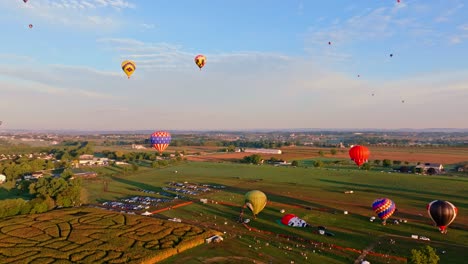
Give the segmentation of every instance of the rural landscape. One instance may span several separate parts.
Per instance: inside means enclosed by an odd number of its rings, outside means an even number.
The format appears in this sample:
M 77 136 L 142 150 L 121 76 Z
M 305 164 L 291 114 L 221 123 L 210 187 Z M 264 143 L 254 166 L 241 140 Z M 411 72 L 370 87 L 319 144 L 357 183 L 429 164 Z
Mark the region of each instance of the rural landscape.
M 7 179 L 1 186 L 1 249 L 0 262 L 7 263 L 280 263 L 360 263 L 409 263 L 414 249 L 431 246 L 440 259 L 440 263 L 465 263 L 467 246 L 468 208 L 465 195 L 468 184 L 468 132 L 443 133 L 451 139 L 434 141 L 440 132 L 279 132 L 221 132 L 173 133 L 171 143 L 160 155 L 151 145 L 147 134 L 36 133 L 26 132 L 2 133 L 2 171 Z M 456 205 L 459 212 L 445 235 L 440 232 L 431 219 L 426 207 L 430 201 L 447 200 Z M 395 202 L 397 209 L 384 226 L 372 208 L 372 201 L 385 196 Z M 267 197 L 266 207 L 255 217 L 245 206 L 245 194 L 252 190 L 261 190 Z M 357 166 L 349 157 L 350 142 L 366 143 L 371 153 L 367 166 Z M 288 214 L 293 214 L 308 223 L 308 227 L 294 227 L 282 224 L 281 219 Z M 444 168 L 440 171 L 431 173 L 421 164 L 437 164 Z M 59 187 L 59 180 L 68 183 L 71 187 Z M 320 233 L 318 227 L 326 228 L 327 234 Z M 207 241 L 221 236 L 222 241 Z M 282 154 L 264 154 L 277 150 Z M 74 188 L 79 188 L 76 195 L 72 196 Z M 269 145 L 276 148 L 260 148 Z M 49 160 L 53 166 L 47 168 Z
M 1 0 L 0 101 L 0 264 L 128 263 L 133 264 L 305 264 L 467 264 L 468 258 L 468 4 L 463 0 L 396 0 L 258 1 L 57 0 Z

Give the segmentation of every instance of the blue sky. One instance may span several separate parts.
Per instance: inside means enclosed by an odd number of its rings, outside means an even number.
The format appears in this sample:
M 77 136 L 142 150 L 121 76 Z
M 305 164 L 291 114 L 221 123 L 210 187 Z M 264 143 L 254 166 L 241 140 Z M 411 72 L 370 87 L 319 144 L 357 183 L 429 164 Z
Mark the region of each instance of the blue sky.
M 61 129 L 239 129 L 272 128 L 388 128 L 467 127 L 468 98 L 468 5 L 461 0 L 402 0 L 399 4 L 392 0 L 363 0 L 293 1 L 267 0 L 251 1 L 61 0 L 31 0 L 25 5 L 22 0 L 0 0 L 0 21 L 2 25 L 2 48 L 0 52 L 0 108 L 2 128 Z M 120 68 L 121 60 L 132 59 L 138 64 L 135 73 L 129 81 Z M 207 56 L 207 64 L 200 73 L 192 58 L 201 53 Z

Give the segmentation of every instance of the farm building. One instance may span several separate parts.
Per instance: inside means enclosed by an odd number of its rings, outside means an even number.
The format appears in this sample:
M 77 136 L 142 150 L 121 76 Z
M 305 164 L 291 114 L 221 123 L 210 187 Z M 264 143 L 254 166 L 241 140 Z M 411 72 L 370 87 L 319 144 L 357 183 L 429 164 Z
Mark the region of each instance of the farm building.
M 282 151 L 278 149 L 265 149 L 260 148 L 256 149 L 245 149 L 244 152 L 248 153 L 252 153 L 269 154 L 282 154 Z
M 2 174 L 0 174 L 0 184 L 4 183 L 6 180 L 6 176 Z
M 427 174 L 439 174 L 444 172 L 444 168 L 442 164 L 436 163 L 421 163 L 415 167 L 416 170 L 420 170 L 422 173 Z

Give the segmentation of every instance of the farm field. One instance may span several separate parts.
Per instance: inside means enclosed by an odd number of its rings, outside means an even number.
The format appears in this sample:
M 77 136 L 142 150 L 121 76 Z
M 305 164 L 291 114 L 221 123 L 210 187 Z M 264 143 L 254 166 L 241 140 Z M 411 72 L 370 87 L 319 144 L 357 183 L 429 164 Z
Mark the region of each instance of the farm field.
M 464 147 L 393 147 L 369 146 L 371 153 L 370 160 L 381 159 L 385 159 L 407 161 L 412 163 L 423 162 L 430 162 L 435 163 L 450 164 L 462 162 L 468 162 L 468 148 Z M 172 153 L 176 151 L 184 151 L 188 154 L 200 153 L 202 155 L 190 155 L 186 158 L 192 161 L 209 161 L 213 162 L 220 161 L 230 161 L 242 159 L 244 157 L 253 153 L 236 153 L 216 152 L 223 147 L 203 146 L 193 146 L 175 147 L 171 146 L 167 152 Z M 262 154 L 263 159 L 273 157 L 290 161 L 296 159 L 309 159 L 319 157 L 318 151 L 324 151 L 325 157 L 345 159 L 349 159 L 348 149 L 337 149 L 337 155 L 330 155 L 330 148 L 324 148 L 301 146 L 293 147 L 280 147 L 284 154 Z M 114 151 L 118 150 L 126 152 L 133 151 L 130 147 L 110 146 L 112 147 L 101 146 L 97 146 L 96 151 L 109 150 Z M 154 152 L 154 149 L 149 148 L 145 150 L 136 150 L 146 152 Z
M 439 148 L 393 147 L 373 147 L 369 147 L 371 154 L 370 159 L 373 160 L 378 159 L 382 160 L 385 159 L 407 161 L 412 163 L 421 162 L 427 162 L 449 164 L 468 161 L 468 148 L 457 148 L 443 147 Z M 348 149 L 337 149 L 337 155 L 330 155 L 330 149 L 325 148 L 307 147 L 282 147 L 283 154 L 278 154 L 274 155 L 270 154 L 260 154 L 264 158 L 274 157 L 290 161 L 296 159 L 307 159 L 319 157 L 318 151 L 323 151 L 326 157 L 349 159 Z M 241 159 L 245 156 L 253 154 L 241 152 L 239 153 L 209 153 L 198 156 L 192 156 L 188 157 L 189 160 L 198 161 L 212 161 L 212 162 L 224 160 L 228 161 Z M 206 149 L 207 152 L 212 149 Z
M 153 218 L 116 213 L 99 209 L 79 208 L 52 211 L 44 214 L 12 217 L 3 220 L 0 224 L 0 263 L 153 263 L 203 243 L 205 238 L 219 233 L 215 231 L 185 224 L 171 222 Z
M 158 192 L 169 181 L 223 185 L 227 188 L 205 195 L 185 198 L 195 201 L 193 204 L 162 212 L 155 217 L 169 218 L 178 217 L 182 222 L 225 233 L 225 241 L 219 244 L 204 245 L 172 257 L 162 263 L 215 263 L 223 259 L 229 259 L 230 263 L 245 263 L 246 259 L 255 260 L 259 263 L 268 263 L 272 259 L 281 262 L 293 260 L 317 263 L 351 263 L 358 257 L 363 249 L 370 248 L 371 252 L 366 256 L 373 263 L 405 263 L 403 259 L 409 256 L 411 249 L 427 244 L 437 249 L 443 263 L 464 263 L 465 252 L 468 248 L 468 201 L 466 197 L 468 178 L 448 176 L 432 176 L 366 171 L 348 168 L 307 168 L 279 167 L 224 163 L 189 162 L 180 165 L 159 169 L 144 168 L 133 174 L 124 177 L 118 173 L 108 177 L 108 191 L 103 193 L 103 186 L 95 181 L 84 181 L 91 202 L 100 202 L 136 194 L 134 189 L 141 188 Z M 459 209 L 459 214 L 446 235 L 440 234 L 427 215 L 426 204 L 434 199 L 445 199 L 454 203 Z M 248 228 L 237 222 L 244 194 L 251 189 L 260 189 L 268 195 L 269 202 L 258 218 L 250 222 Z M 377 221 L 371 223 L 368 218 L 374 215 L 370 207 L 373 199 L 387 197 L 395 201 L 398 209 L 392 219 L 407 219 L 408 223 L 396 225 L 391 223 L 383 226 Z M 331 237 L 317 235 L 314 228 L 291 228 L 278 223 L 282 216 L 279 209 L 285 209 L 287 213 L 293 213 L 305 220 L 313 226 L 324 225 L 337 236 Z M 412 234 L 429 237 L 431 241 L 414 240 L 410 238 Z M 202 197 L 214 201 L 205 205 L 197 201 Z M 344 194 L 344 190 L 353 190 L 354 194 Z M 238 259 L 232 257 L 240 255 L 244 258 Z M 390 244 L 391 239 L 395 240 L 396 244 Z M 281 236 L 292 236 L 289 240 Z M 247 211 L 245 217 L 252 217 Z M 343 214 L 345 210 L 350 214 Z

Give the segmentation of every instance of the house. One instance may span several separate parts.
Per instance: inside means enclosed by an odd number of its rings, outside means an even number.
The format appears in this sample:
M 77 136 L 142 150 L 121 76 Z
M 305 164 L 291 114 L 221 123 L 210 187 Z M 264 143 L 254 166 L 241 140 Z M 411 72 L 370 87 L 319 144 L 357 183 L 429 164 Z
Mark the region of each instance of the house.
M 132 149 L 146 149 L 146 147 L 142 145 L 134 144 L 132 144 Z
M 6 176 L 2 174 L 0 174 L 0 184 L 4 183 L 6 180 Z
M 95 155 L 86 154 L 82 154 L 84 155 L 80 155 L 79 158 L 80 162 L 82 160 L 93 160 L 94 156 Z
M 445 171 L 443 165 L 439 163 L 421 163 L 415 167 L 416 171 L 420 170 L 419 171 L 424 174 L 439 174 L 444 172 Z

